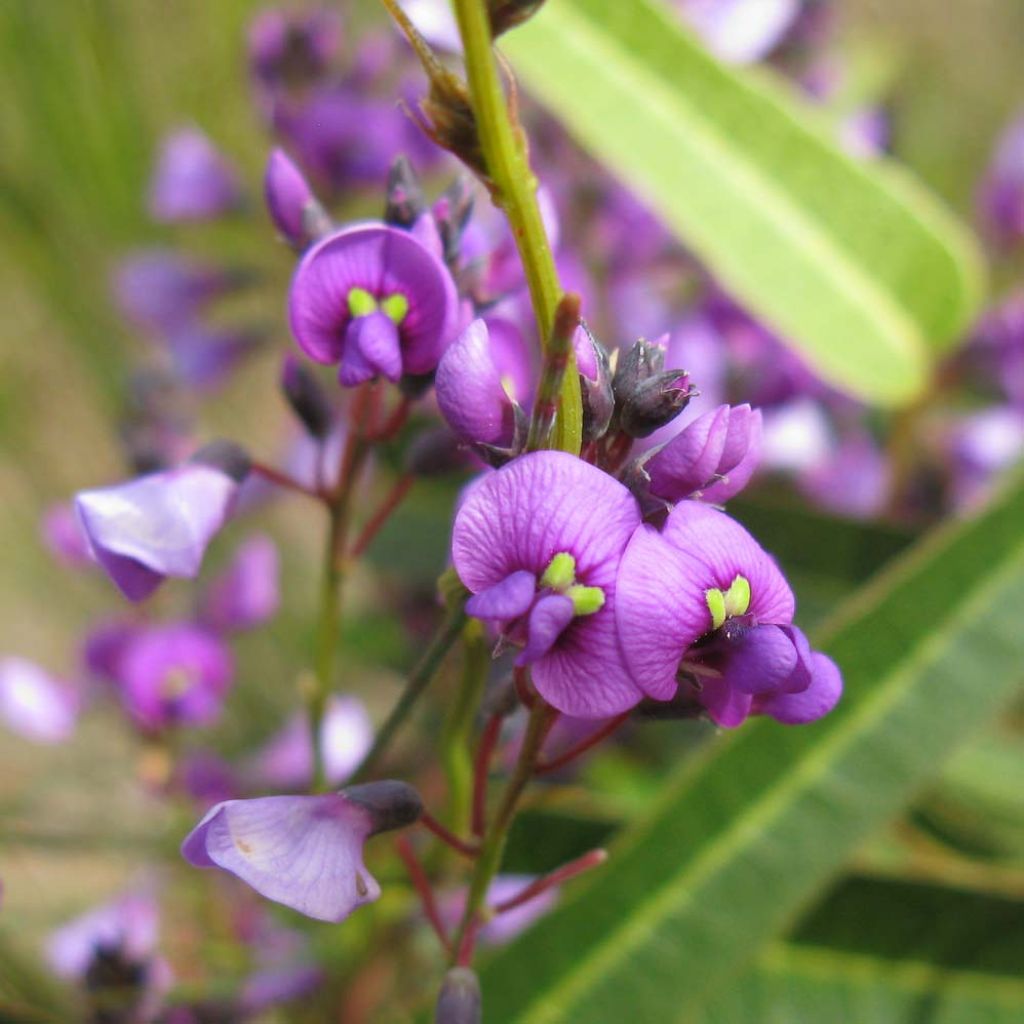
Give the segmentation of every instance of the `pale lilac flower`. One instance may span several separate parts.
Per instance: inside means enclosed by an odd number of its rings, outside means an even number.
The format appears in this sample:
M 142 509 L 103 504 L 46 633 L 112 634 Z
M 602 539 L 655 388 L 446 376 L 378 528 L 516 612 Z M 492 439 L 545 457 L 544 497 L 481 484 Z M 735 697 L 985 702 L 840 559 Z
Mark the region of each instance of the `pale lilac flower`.
M 848 114 L 839 125 L 839 140 L 842 147 L 852 155 L 865 160 L 882 155 L 889 144 L 891 129 L 889 118 L 884 110 L 875 106 L 863 106 Z
M 636 530 L 622 559 L 618 583 L 618 621 L 621 643 L 630 670 L 654 697 L 702 707 L 717 724 L 734 728 L 753 713 L 765 713 L 792 724 L 808 721 L 830 710 L 841 694 L 841 678 L 827 657 L 812 652 L 802 632 L 792 624 L 795 598 L 774 561 L 740 525 L 721 512 L 697 502 L 682 502 L 670 513 L 661 533 L 647 524 Z
M 798 487 L 822 508 L 851 518 L 868 519 L 881 515 L 889 499 L 892 483 L 892 467 L 885 453 L 865 429 L 852 429 L 836 443 L 822 462 L 803 473 L 798 479 Z
M 402 782 L 381 782 L 352 787 L 339 793 L 310 796 L 275 796 L 225 802 L 212 808 L 182 843 L 182 856 L 196 867 L 219 867 L 234 874 L 264 896 L 318 920 L 339 922 L 360 906 L 378 899 L 380 887 L 364 866 L 362 848 L 366 839 L 378 832 L 406 826 L 418 818 L 423 809 L 416 792 Z
M 321 726 L 321 743 L 324 759 L 324 773 L 328 784 L 336 786 L 345 782 L 360 763 L 372 744 L 373 727 L 368 713 L 359 698 L 334 696 L 329 700 Z M 309 784 L 313 776 L 313 758 L 308 715 L 302 712 L 296 714 L 256 757 L 255 772 L 263 783 L 280 788 L 300 788 Z
M 978 212 L 983 224 L 995 241 L 1005 246 L 1011 246 L 1024 239 L 1024 112 L 1011 122 L 999 140 L 991 164 L 982 181 L 978 195 Z
M 123 650 L 117 664 L 121 700 L 127 712 L 145 730 L 157 730 L 171 726 L 201 726 L 211 724 L 219 717 L 234 671 L 234 662 L 230 651 L 218 636 L 189 622 L 140 628 Z
M 827 415 L 820 403 L 808 398 L 799 398 L 763 411 L 762 470 L 795 473 L 811 470 L 827 461 L 833 446 L 833 438 Z
M 801 0 L 678 0 L 678 5 L 685 20 L 691 25 L 711 51 L 721 59 L 731 63 L 744 64 L 757 61 L 768 55 L 782 40 L 800 13 Z
M 236 208 L 241 200 L 240 184 L 235 172 L 206 136 L 196 128 L 188 127 L 171 133 L 162 142 L 149 192 L 149 212 L 156 221 L 167 222 L 214 219 Z
M 238 547 L 230 564 L 210 585 L 204 597 L 201 610 L 201 620 L 213 629 L 222 631 L 251 629 L 266 622 L 276 614 L 280 603 L 280 571 L 278 551 L 272 539 L 265 535 L 257 534 L 248 538 Z
M 19 657 L 7 657 L 0 660 L 0 719 L 6 727 L 27 739 L 40 743 L 59 743 L 69 739 L 75 729 L 80 702 L 77 691 L 68 684 L 53 678 L 35 663 Z
M 1019 461 L 1024 453 L 1024 411 L 1014 406 L 995 406 L 975 413 L 959 417 L 950 425 L 947 443 L 953 476 L 952 489 L 953 500 L 959 508 L 969 508 L 987 495 L 997 475 Z
M 404 0 L 401 5 L 418 30 L 432 46 L 453 53 L 461 51 L 462 45 L 456 20 L 449 4 L 444 0 Z
M 556 886 L 545 890 L 522 904 L 491 918 L 477 933 L 479 940 L 486 945 L 497 946 L 507 943 L 553 909 L 560 893 Z M 491 907 L 513 898 L 535 880 L 535 876 L 519 874 L 501 874 L 493 880 L 487 891 L 486 902 Z M 463 889 L 445 894 L 439 901 L 438 912 L 446 926 L 454 928 L 461 919 L 465 908 L 467 890 Z
M 44 543 L 52 555 L 63 565 L 70 568 L 80 568 L 93 563 L 87 539 L 76 516 L 73 504 L 64 501 L 50 505 L 45 511 L 41 523 L 41 532 Z
M 239 484 L 248 471 L 248 461 L 239 448 L 215 442 L 201 450 L 187 463 L 172 470 L 152 474 L 110 487 L 80 492 L 75 499 L 77 514 L 98 562 L 129 600 L 139 601 L 151 594 L 167 576 L 192 578 L 198 574 L 207 545 L 233 511 Z
M 761 439 L 761 412 L 746 405 L 734 406 L 723 405 L 690 422 L 675 438 L 653 453 L 644 463 L 644 469 L 650 479 L 650 493 L 670 503 L 693 497 L 714 504 L 723 504 L 746 486 L 758 465 Z
M 640 519 L 638 504 L 622 484 L 595 467 L 567 453 L 544 451 L 522 456 L 483 478 L 466 496 L 455 518 L 451 555 L 459 577 L 473 594 L 467 605 L 468 613 L 492 624 L 506 641 L 523 647 L 516 664 L 530 666 L 535 687 L 547 701 L 562 712 L 585 718 L 607 717 L 632 707 L 642 698 L 646 686 L 632 681 L 621 659 L 615 628 L 616 577 L 620 555 Z
M 353 386 L 380 375 L 395 382 L 404 374 L 425 374 L 433 371 L 454 329 L 458 310 L 454 284 L 444 263 L 407 232 L 377 223 L 347 228 L 321 241 L 304 256 L 293 279 L 289 300 L 289 320 L 297 342 L 310 358 L 322 363 L 341 363 L 339 377 L 342 385 Z
M 241 364 L 261 348 L 263 336 L 255 330 L 231 328 L 226 329 L 212 328 L 197 321 L 179 327 L 169 332 L 163 340 L 170 357 L 171 366 L 177 379 L 192 391 L 202 394 L 211 394 L 224 387 Z

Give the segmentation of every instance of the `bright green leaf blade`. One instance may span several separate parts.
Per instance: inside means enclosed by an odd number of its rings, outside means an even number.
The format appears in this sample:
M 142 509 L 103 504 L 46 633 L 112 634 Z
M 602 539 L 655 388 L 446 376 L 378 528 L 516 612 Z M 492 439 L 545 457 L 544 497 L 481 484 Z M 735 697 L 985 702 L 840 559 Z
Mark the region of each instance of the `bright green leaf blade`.
M 630 831 L 605 868 L 520 941 L 495 958 L 483 975 L 494 1019 L 522 1024 L 674 1019 L 685 1010 L 695 1013 L 707 996 L 749 962 L 763 944 L 780 933 L 858 846 L 908 802 L 963 738 L 994 715 L 1021 684 L 1024 645 L 1019 615 L 1024 599 L 1024 488 L 1016 487 L 974 520 L 937 532 L 855 597 L 825 646 L 843 668 L 847 691 L 837 711 L 813 726 L 792 729 L 764 720 L 721 739 L 704 759 L 682 770 L 649 820 Z
M 563 122 L 580 143 L 637 190 L 738 299 L 790 341 L 828 381 L 870 402 L 890 405 L 905 402 L 921 391 L 928 376 L 929 349 L 954 341 L 975 313 L 980 295 L 979 257 L 964 231 L 921 189 L 892 167 L 859 163 L 840 151 L 829 138 L 822 118 L 766 75 L 726 68 L 710 57 L 657 0 L 610 4 L 603 0 L 553 0 L 540 15 L 502 41 L 523 81 Z
M 748 974 L 722 992 L 698 1018 L 700 1024 L 823 1024 L 827 1022 L 856 1022 L 860 1024 L 1003 1024 L 1014 1024 L 1024 1018 L 1024 983 L 1016 973 L 996 978 L 967 971 L 948 971 L 925 964 L 907 963 L 895 965 L 869 957 L 780 945 L 771 949 Z

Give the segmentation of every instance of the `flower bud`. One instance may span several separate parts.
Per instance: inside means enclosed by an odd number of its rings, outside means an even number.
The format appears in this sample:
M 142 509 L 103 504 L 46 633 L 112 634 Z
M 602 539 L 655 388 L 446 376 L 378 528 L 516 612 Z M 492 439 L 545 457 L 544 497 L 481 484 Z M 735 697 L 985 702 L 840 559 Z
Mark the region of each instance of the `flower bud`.
M 301 362 L 291 355 L 287 355 L 282 366 L 281 381 L 282 391 L 290 407 L 310 435 L 321 440 L 329 434 L 333 423 L 332 409 L 325 394 L 315 376 Z
M 406 156 L 400 154 L 392 164 L 388 175 L 386 203 L 384 217 L 385 222 L 394 226 L 409 229 L 426 209 L 426 204 L 422 188 L 415 170 Z
M 619 412 L 619 424 L 622 431 L 630 436 L 637 438 L 646 437 L 675 418 L 685 407 L 696 392 L 692 386 L 685 371 L 670 370 L 659 372 L 638 383 L 630 396 L 622 402 Z
M 653 343 L 640 338 L 630 349 L 620 353 L 612 385 L 615 398 L 620 405 L 624 404 L 633 394 L 640 383 L 663 369 L 666 350 L 665 343 L 667 336 Z
M 488 7 L 492 35 L 495 39 L 508 30 L 523 23 L 535 15 L 546 0 L 489 0 Z
M 583 441 L 597 440 L 606 433 L 615 409 L 615 401 L 612 385 L 612 378 L 607 351 L 590 332 L 585 323 L 581 322 L 574 339 L 574 344 L 580 380 L 583 410 Z M 586 364 L 581 350 L 592 356 L 591 365 Z
M 460 174 L 437 200 L 433 208 L 434 219 L 442 240 L 445 262 L 451 266 L 458 262 L 461 250 L 462 236 L 473 210 L 474 198 L 472 182 L 468 176 Z
M 331 230 L 331 222 L 327 213 L 317 199 L 299 169 L 281 149 L 274 149 L 267 163 L 264 180 L 264 195 L 268 211 L 279 232 L 296 249 L 302 249 Z
M 482 1002 L 479 982 L 475 973 L 468 967 L 454 967 L 447 972 L 437 1001 L 435 1013 L 435 1024 L 478 1024 L 482 1019 Z
M 454 434 L 446 428 L 442 427 L 436 429 L 419 433 L 410 444 L 405 457 L 405 466 L 407 471 L 417 477 L 428 477 L 445 475 L 466 468 L 469 463 L 465 449 Z
M 250 472 L 251 461 L 247 452 L 237 443 L 224 439 L 217 439 L 208 443 L 195 452 L 188 462 L 205 466 L 218 470 L 230 478 L 237 484 L 241 484 Z
M 383 780 L 348 787 L 340 792 L 350 803 L 362 807 L 369 815 L 371 823 L 370 836 L 402 828 L 415 823 L 424 811 L 422 801 L 416 790 L 409 784 L 396 780 Z

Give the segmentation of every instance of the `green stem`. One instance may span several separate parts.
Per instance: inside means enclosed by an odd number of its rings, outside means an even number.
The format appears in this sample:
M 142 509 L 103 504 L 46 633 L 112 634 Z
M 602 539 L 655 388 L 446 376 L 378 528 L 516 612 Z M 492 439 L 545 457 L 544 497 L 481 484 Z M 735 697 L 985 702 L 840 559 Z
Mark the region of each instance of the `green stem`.
M 546 346 L 554 324 L 556 307 L 562 291 L 536 196 L 537 182 L 529 163 L 525 138 L 518 124 L 514 122 L 501 86 L 485 0 L 452 0 L 462 40 L 471 101 L 478 135 L 495 199 L 507 216 L 523 266 L 542 343 Z M 555 438 L 557 448 L 579 454 L 582 437 L 582 403 L 574 357 L 570 354 L 561 388 Z
M 466 621 L 464 602 L 460 601 L 448 614 L 436 636 L 408 677 L 405 687 L 390 715 L 377 733 L 372 747 L 352 777 L 352 782 L 363 781 L 376 765 L 386 750 L 398 729 L 430 682 L 444 658 L 459 636 Z
M 467 967 L 472 954 L 472 931 L 476 926 L 490 885 L 499 870 L 509 832 L 521 795 L 532 777 L 546 736 L 557 715 L 553 708 L 540 701 L 531 712 L 526 731 L 516 765 L 503 793 L 501 803 L 484 838 L 471 883 L 465 909 L 453 946 L 453 961 Z

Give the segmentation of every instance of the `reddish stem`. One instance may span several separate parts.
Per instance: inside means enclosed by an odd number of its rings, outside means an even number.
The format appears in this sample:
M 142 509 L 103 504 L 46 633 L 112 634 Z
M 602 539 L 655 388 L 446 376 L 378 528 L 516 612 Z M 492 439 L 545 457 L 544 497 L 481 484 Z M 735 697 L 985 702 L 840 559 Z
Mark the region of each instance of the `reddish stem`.
M 442 841 L 458 852 L 469 858 L 477 858 L 479 851 L 478 846 L 463 840 L 458 837 L 428 813 L 424 812 L 420 817 L 419 822 Z
M 500 733 L 503 719 L 501 715 L 495 714 L 488 719 L 483 731 L 474 761 L 474 781 L 472 803 L 472 832 L 478 837 L 483 837 L 486 827 L 486 804 L 489 768 Z
M 327 496 L 322 490 L 309 487 L 288 474 L 268 465 L 253 461 L 250 466 L 252 472 L 277 486 L 293 491 L 322 502 L 327 500 Z
M 535 769 L 535 774 L 545 774 L 559 769 L 570 763 L 617 730 L 629 717 L 632 711 L 627 711 L 611 719 L 591 735 L 551 760 L 538 763 Z
M 479 925 L 475 918 L 466 927 L 456 955 L 456 965 L 462 967 L 470 967 L 472 964 L 476 936 Z
M 528 670 L 517 666 L 513 671 L 513 682 L 518 697 L 520 701 L 528 710 L 532 710 L 536 704 L 536 696 L 530 686 L 528 678 Z
M 350 558 L 357 559 L 365 552 L 387 520 L 409 492 L 415 479 L 411 474 L 405 474 L 397 480 L 384 500 L 364 526 L 350 552 Z
M 407 421 L 412 405 L 412 399 L 407 396 L 403 396 L 380 427 L 375 429 L 373 436 L 373 441 L 383 442 L 392 440 L 402 428 Z
M 395 838 L 396 849 L 408 872 L 413 885 L 419 896 L 424 913 L 433 928 L 446 952 L 450 955 L 452 951 L 450 940 L 438 909 L 430 882 L 414 851 L 411 843 L 406 836 L 402 835 Z
M 608 855 L 604 849 L 595 849 L 568 863 L 531 883 L 515 895 L 493 907 L 491 911 L 495 914 L 504 913 L 518 907 L 554 887 L 605 862 Z

